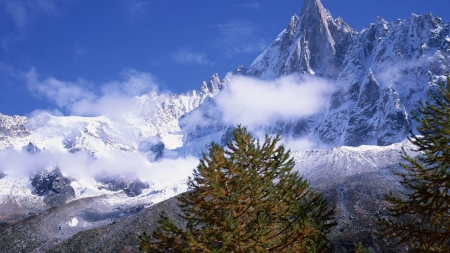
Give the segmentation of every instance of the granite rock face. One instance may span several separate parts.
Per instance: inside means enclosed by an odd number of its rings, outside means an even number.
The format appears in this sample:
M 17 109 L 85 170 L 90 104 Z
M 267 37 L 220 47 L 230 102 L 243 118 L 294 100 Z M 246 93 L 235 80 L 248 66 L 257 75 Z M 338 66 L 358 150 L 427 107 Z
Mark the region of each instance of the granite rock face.
M 44 203 L 51 207 L 62 205 L 75 198 L 75 193 L 74 189 L 70 185 L 71 180 L 63 176 L 58 168 L 55 168 L 51 170 L 45 170 L 32 176 L 30 180 L 33 187 L 33 191 L 32 193 L 39 196 L 43 196 Z
M 148 184 L 147 184 L 143 182 L 138 179 L 133 179 L 130 177 L 120 176 L 116 176 L 118 177 L 111 177 L 97 180 L 104 185 L 98 188 L 100 189 L 105 189 L 111 191 L 118 191 L 123 190 L 124 193 L 129 197 L 135 197 L 141 194 L 143 189 L 148 188 Z
M 271 133 L 280 133 L 286 137 L 293 138 L 307 137 L 322 145 L 332 146 L 387 145 L 405 140 L 410 130 L 414 129 L 410 111 L 416 111 L 420 100 L 427 101 L 429 90 L 434 91 L 438 83 L 445 81 L 445 73 L 450 67 L 450 25 L 429 13 L 422 16 L 413 14 L 410 18 L 389 22 L 379 17 L 367 27 L 358 32 L 353 29 L 340 18 L 334 19 L 329 11 L 324 8 L 320 0 L 305 0 L 300 16 L 294 15 L 286 29 L 282 31 L 271 45 L 247 68 L 240 66 L 233 73 L 266 80 L 272 80 L 291 74 L 302 76 L 309 75 L 325 78 L 333 83 L 333 88 L 323 109 L 309 117 L 278 120 L 259 127 Z M 188 135 L 199 135 L 198 130 L 215 128 L 217 133 L 228 127 L 225 122 L 220 123 L 220 108 L 214 108 L 214 103 L 210 102 L 208 107 L 204 106 L 199 107 L 200 112 L 184 115 L 185 121 L 189 121 L 189 117 L 196 118 L 200 115 L 205 116 L 197 126 L 186 128 Z M 211 112 L 216 112 L 218 121 L 211 121 Z
M 0 148 L 4 149 L 5 148 L 9 148 L 12 146 L 11 141 L 15 138 L 25 137 L 29 136 L 32 132 L 27 126 L 29 118 L 21 116 L 9 116 L 0 114 Z
M 41 151 L 38 147 L 31 142 L 29 142 L 28 145 L 24 146 L 22 149 L 22 150 L 32 154 L 36 153 Z
M 351 39 L 356 33 L 353 29 L 340 18 L 333 19 L 330 12 L 324 8 L 321 2 L 316 0 L 306 0 L 303 5 L 300 16 L 295 15 L 292 17 L 288 26 L 276 39 L 252 64 L 249 68 L 244 71 L 246 75 L 252 76 L 264 79 L 274 79 L 284 75 L 295 73 L 308 74 L 317 74 L 322 76 L 335 78 L 338 74 Z

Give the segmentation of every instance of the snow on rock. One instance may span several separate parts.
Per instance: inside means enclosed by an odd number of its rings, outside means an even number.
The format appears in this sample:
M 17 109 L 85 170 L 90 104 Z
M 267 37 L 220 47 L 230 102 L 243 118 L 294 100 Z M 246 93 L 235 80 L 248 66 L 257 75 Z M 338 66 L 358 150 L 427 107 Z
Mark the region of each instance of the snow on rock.
M 162 161 L 201 156 L 213 141 L 224 145 L 230 138 L 233 127 L 223 120 L 223 114 L 214 97 L 232 81 L 232 75 L 242 75 L 267 80 L 272 80 L 288 75 L 303 77 L 311 75 L 326 79 L 333 84 L 322 109 L 307 117 L 273 120 L 255 128 L 263 132 L 281 133 L 285 140 L 307 140 L 315 145 L 326 149 L 301 150 L 293 153 L 297 162 L 296 169 L 309 180 L 314 187 L 333 193 L 343 215 L 357 205 L 350 201 L 352 197 L 367 204 L 372 197 L 381 198 L 383 189 L 396 189 L 400 186 L 394 172 L 401 170 L 398 165 L 402 145 L 410 152 L 413 148 L 404 140 L 416 122 L 411 122 L 410 111 L 417 111 L 419 101 L 428 99 L 427 92 L 435 90 L 437 83 L 445 80 L 445 73 L 450 67 L 450 25 L 429 13 L 391 22 L 378 18 L 361 31 L 355 31 L 340 18 L 334 19 L 329 11 L 325 9 L 320 0 L 306 0 L 299 16 L 294 14 L 286 28 L 275 39 L 273 43 L 246 68 L 241 66 L 221 81 L 216 73 L 198 89 L 182 94 L 161 94 L 150 92 L 135 98 L 136 109 L 121 115 L 105 115 L 96 117 L 54 116 L 44 113 L 32 118 L 0 115 L 0 222 L 19 220 L 44 211 L 49 207 L 43 199 L 63 188 L 70 193 L 61 203 L 102 202 L 91 206 L 107 207 L 112 210 L 117 207 L 123 208 L 106 215 L 98 210 L 84 210 L 81 216 L 74 210 L 62 222 L 60 227 L 91 227 L 101 217 L 103 223 L 117 218 L 132 206 L 148 206 L 188 190 L 184 173 L 169 175 L 175 180 L 150 183 L 117 179 L 133 170 L 144 175 L 139 162 L 154 165 Z M 61 170 L 53 182 L 49 176 L 38 178 L 45 187 L 38 191 L 29 178 L 32 172 L 41 172 L 47 166 L 58 166 Z M 87 164 L 107 160 L 98 171 L 81 171 L 81 161 Z M 111 161 L 122 154 L 133 154 L 122 159 L 123 164 Z M 159 165 L 162 175 L 177 172 Z M 62 167 L 56 156 L 68 158 Z M 353 193 L 360 191 L 366 195 L 362 200 Z M 126 168 L 116 171 L 117 166 Z M 95 173 L 105 176 L 100 179 Z
M 170 149 L 180 147 L 182 136 L 173 132 L 180 130 L 178 123 L 179 118 L 196 108 L 206 100 L 219 92 L 228 81 L 228 77 L 221 81 L 216 73 L 208 83 L 204 82 L 200 88 L 183 94 L 159 94 L 151 92 L 135 98 L 139 110 L 120 115 L 108 115 L 96 117 L 54 116 L 44 113 L 30 119 L 25 117 L 0 115 L 0 149 L 12 148 L 18 150 L 27 149 L 30 144 L 37 150 L 49 149 L 74 153 L 85 150 L 95 156 L 107 155 L 111 150 L 136 151 L 141 143 L 156 137 L 161 139 L 162 143 Z
M 3 162 L 0 166 L 0 221 L 20 220 L 36 213 L 40 213 L 50 207 L 81 199 L 99 196 L 108 196 L 109 205 L 146 205 L 158 202 L 187 190 L 185 183 L 169 182 L 150 185 L 137 179 L 135 173 L 146 174 L 137 167 L 145 162 L 146 167 L 156 164 L 167 154 L 168 159 L 176 159 L 184 155 L 175 150 L 183 146 L 184 133 L 180 132 L 178 120 L 187 113 L 193 110 L 215 95 L 227 84 L 229 76 L 221 81 L 216 73 L 198 89 L 182 94 L 159 94 L 151 92 L 135 98 L 137 109 L 121 115 L 107 115 L 95 117 L 63 116 L 54 116 L 47 113 L 42 113 L 32 118 L 0 115 L 0 156 Z M 118 168 L 122 165 L 133 166 L 132 171 Z M 118 158 L 122 154 L 133 154 Z M 100 160 L 95 167 L 91 165 Z M 122 164 L 113 164 L 117 160 Z
M 78 219 L 75 217 L 73 218 L 69 221 L 67 222 L 70 227 L 74 227 L 77 226 L 78 222 Z
M 57 168 L 52 168 L 48 170 L 44 170 L 39 173 L 32 175 L 31 179 L 31 184 L 33 187 L 32 193 L 39 196 L 44 196 L 43 200 L 47 205 L 51 207 L 60 205 L 65 203 L 75 198 L 75 193 L 74 189 L 70 185 L 70 180 L 62 175 L 61 171 Z
M 374 145 L 387 145 L 403 141 L 416 124 L 411 121 L 411 111 L 417 112 L 419 101 L 428 99 L 428 91 L 435 90 L 438 83 L 445 81 L 445 73 L 450 67 L 450 25 L 429 13 L 422 15 L 413 15 L 406 19 L 389 22 L 379 17 L 371 24 L 360 32 L 354 30 L 340 18 L 333 19 L 329 11 L 324 8 L 320 0 L 305 0 L 300 16 L 294 15 L 285 30 L 280 33 L 272 44 L 246 68 L 241 66 L 233 73 L 268 80 L 272 80 L 291 74 L 303 76 L 310 75 L 326 78 L 333 83 L 333 90 L 324 103 L 324 109 L 308 117 L 279 120 L 275 119 L 257 128 L 273 133 L 280 133 L 287 138 L 309 138 L 319 147 Z M 219 132 L 229 126 L 222 120 L 220 107 L 215 103 L 214 98 L 182 118 L 186 122 L 198 121 L 194 127 L 181 125 L 182 130 L 186 131 L 189 142 L 195 142 L 195 138 Z
M 32 215 L 32 213 L 39 213 L 47 209 L 48 207 L 44 202 L 42 197 L 32 194 L 32 187 L 28 178 L 7 175 L 0 179 L 0 222 L 8 222 L 20 220 Z
M 300 16 L 295 15 L 292 17 L 288 26 L 275 40 L 245 71 L 246 75 L 253 76 L 264 79 L 275 79 L 281 76 L 294 73 L 311 74 L 318 74 L 322 76 L 332 77 L 336 77 L 339 72 L 339 69 L 344 59 L 345 53 L 352 37 L 356 32 L 340 18 L 333 19 L 329 11 L 325 9 L 319 0 L 306 0 L 303 5 Z

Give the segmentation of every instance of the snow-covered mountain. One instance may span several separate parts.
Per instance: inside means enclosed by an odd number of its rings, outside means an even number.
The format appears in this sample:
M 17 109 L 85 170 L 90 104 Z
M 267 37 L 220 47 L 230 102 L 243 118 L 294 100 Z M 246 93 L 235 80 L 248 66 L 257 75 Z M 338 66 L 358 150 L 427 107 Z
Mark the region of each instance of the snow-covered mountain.
M 290 136 L 309 136 L 318 142 L 331 146 L 338 146 L 342 145 L 357 146 L 365 144 L 378 145 L 387 145 L 404 140 L 411 127 L 410 112 L 417 109 L 418 101 L 422 99 L 426 100 L 428 91 L 435 88 L 437 83 L 446 80 L 444 76 L 450 65 L 450 25 L 429 13 L 422 16 L 414 14 L 409 18 L 390 22 L 378 17 L 375 22 L 359 32 L 354 30 L 340 18 L 334 19 L 318 0 L 305 0 L 300 16 L 294 15 L 286 29 L 282 31 L 271 45 L 247 68 L 240 67 L 233 73 L 269 80 L 277 79 L 281 76 L 292 74 L 311 75 L 324 77 L 333 82 L 333 91 L 328 100 L 327 106 L 319 112 L 309 117 L 280 122 L 266 127 L 276 132 L 281 131 Z M 208 106 L 207 111 L 213 110 Z
M 288 25 L 268 48 L 247 67 L 240 66 L 221 81 L 216 73 L 197 90 L 181 94 L 159 94 L 151 92 L 135 98 L 135 108 L 126 114 L 93 117 L 55 116 L 44 113 L 32 118 L 0 115 L 0 222 L 12 222 L 44 212 L 51 206 L 66 207 L 65 203 L 73 203 L 63 226 L 73 232 L 63 235 L 54 233 L 49 240 L 64 239 L 76 232 L 96 227 L 121 218 L 126 213 L 112 211 L 117 207 L 127 210 L 134 206 L 149 206 L 187 190 L 185 180 L 195 166 L 199 155 L 213 141 L 224 144 L 230 137 L 234 124 L 227 120 L 226 109 L 243 110 L 231 102 L 223 104 L 223 95 L 234 91 L 230 88 L 235 80 L 259 80 L 276 83 L 275 87 L 282 85 L 286 76 L 294 76 L 289 80 L 307 84 L 316 78 L 328 83 L 327 90 L 321 98 L 323 105 L 308 114 L 295 114 L 291 117 L 277 114 L 262 123 L 258 123 L 252 130 L 280 133 L 287 140 L 302 140 L 306 138 L 322 149 L 306 150 L 294 150 L 298 170 L 309 179 L 313 186 L 337 203 L 345 224 L 351 224 L 356 211 L 364 219 L 384 208 L 382 204 L 372 206 L 373 198 L 382 201 L 382 193 L 389 189 L 397 190 L 395 172 L 399 170 L 400 150 L 404 145 L 409 150 L 414 149 L 404 140 L 415 123 L 411 121 L 410 112 L 416 110 L 420 100 L 426 100 L 428 91 L 435 89 L 438 82 L 444 81 L 446 72 L 450 67 L 450 25 L 429 13 L 389 22 L 379 17 L 362 31 L 355 31 L 340 18 L 334 19 L 319 0 L 305 0 L 300 16 L 294 15 Z M 105 219 L 92 219 L 84 214 L 89 211 L 82 206 L 82 199 L 90 199 L 86 208 L 104 207 L 111 215 L 95 214 Z M 296 88 L 289 95 L 304 99 Z M 265 97 L 256 99 L 281 101 L 285 98 Z M 360 211 L 370 205 L 370 211 Z M 245 96 L 241 99 L 255 100 Z M 101 204 L 93 204 L 97 199 Z M 59 222 L 55 217 L 51 222 Z M 371 182 L 364 185 L 359 182 Z
M 343 62 L 348 48 L 351 44 L 351 39 L 357 32 L 355 31 L 340 18 L 333 19 L 330 12 L 323 7 L 320 1 L 316 1 L 306 0 L 299 16 L 293 15 L 287 28 L 281 32 L 269 48 L 264 51 L 260 56 L 256 58 L 249 68 L 245 69 L 245 74 L 264 79 L 274 79 L 284 75 L 295 73 L 309 74 L 312 75 L 317 74 L 329 77 L 336 78 Z
M 131 245 L 130 252 L 138 252 L 136 245 L 131 243 L 136 241 L 136 232 L 147 231 L 156 227 L 156 220 L 161 210 L 166 210 L 170 216 L 178 220 L 175 215 L 178 209 L 174 200 L 153 205 L 163 198 L 175 195 L 174 189 L 169 188 L 159 192 L 159 198 L 155 191 L 145 190 L 138 197 L 128 198 L 123 192 L 109 193 L 103 189 L 102 194 L 76 199 L 65 205 L 60 206 L 8 229 L 0 237 L 0 245 L 6 245 L 6 252 L 29 251 L 23 249 L 39 249 L 38 252 L 74 252 L 78 251 L 105 252 L 122 252 L 125 245 Z M 401 154 L 400 150 L 402 146 L 411 154 L 414 147 L 407 142 L 403 142 L 385 146 L 340 147 L 327 149 L 302 150 L 291 153 L 298 165 L 294 168 L 305 176 L 316 189 L 320 190 L 329 201 L 336 204 L 336 211 L 339 222 L 338 226 L 334 235 L 335 240 L 354 242 L 356 237 L 360 241 L 373 240 L 375 252 L 389 252 L 378 248 L 382 244 L 377 236 L 373 235 L 372 225 L 376 217 L 385 213 L 386 203 L 383 199 L 384 194 L 401 190 L 396 173 L 401 170 L 398 162 Z M 76 188 L 76 196 L 81 192 Z M 15 244 L 9 244 L 10 241 L 15 241 Z M 76 186 L 83 183 L 70 184 Z M 178 192 L 186 189 L 182 188 Z
M 0 202 L 0 222 L 8 222 L 27 217 L 33 213 L 40 213 L 53 206 L 57 206 L 77 199 L 111 194 L 112 206 L 120 203 L 130 205 L 155 203 L 180 193 L 186 190 L 185 179 L 195 165 L 196 158 L 189 158 L 194 164 L 183 159 L 180 166 L 187 170 L 186 176 L 175 176 L 173 180 L 158 182 L 159 177 L 151 178 L 161 166 L 175 166 L 169 161 L 160 165 L 157 161 L 164 157 L 179 156 L 171 151 L 183 145 L 183 137 L 178 123 L 178 119 L 215 95 L 227 84 L 227 78 L 221 81 L 217 74 L 212 76 L 208 83 L 204 82 L 199 89 L 182 94 L 159 94 L 151 92 L 135 98 L 135 107 L 130 113 L 119 115 L 107 115 L 96 117 L 58 116 L 42 113 L 32 118 L 17 116 L 0 115 Z M 144 171 L 154 165 L 153 173 Z M 144 183 L 139 178 L 143 175 L 147 176 Z M 123 191 L 125 195 L 118 193 Z
M 118 115 L 108 115 L 96 117 L 54 116 L 44 113 L 32 118 L 28 118 L 21 116 L 14 116 L 0 115 L 0 149 L 12 148 L 19 149 L 27 146 L 31 143 L 40 150 L 48 148 L 55 148 L 62 151 L 68 151 L 72 153 L 80 151 L 88 151 L 95 157 L 111 150 L 138 151 L 148 138 L 157 139 L 170 149 L 178 145 L 183 145 L 172 134 L 180 130 L 178 122 L 181 116 L 195 109 L 206 100 L 216 95 L 228 81 L 225 79 L 221 82 L 216 74 L 211 77 L 209 83 L 204 82 L 199 89 L 182 94 L 159 94 L 151 92 L 135 98 L 136 107 L 129 113 Z

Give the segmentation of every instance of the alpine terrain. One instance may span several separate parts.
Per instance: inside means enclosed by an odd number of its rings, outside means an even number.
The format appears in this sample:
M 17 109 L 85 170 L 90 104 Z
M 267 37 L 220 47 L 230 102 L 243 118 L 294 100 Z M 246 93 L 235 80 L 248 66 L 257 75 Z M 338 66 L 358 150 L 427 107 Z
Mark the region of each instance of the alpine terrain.
M 445 73 L 450 67 L 450 25 L 429 13 L 391 21 L 378 17 L 362 31 L 355 31 L 341 18 L 333 18 L 330 12 L 324 8 L 320 0 L 305 0 L 299 15 L 292 16 L 287 26 L 266 50 L 259 55 L 249 67 L 240 66 L 221 80 L 216 73 L 198 89 L 181 94 L 160 94 L 150 92 L 134 98 L 134 108 L 127 113 L 94 117 L 56 116 L 45 113 L 32 117 L 0 115 L 0 244 L 3 252 L 138 252 L 137 234 L 155 229 L 155 221 L 161 210 L 166 210 L 170 217 L 175 217 L 178 210 L 174 196 L 187 190 L 185 181 L 195 167 L 202 152 L 213 141 L 224 144 L 229 140 L 232 129 L 240 122 L 230 120 L 229 110 L 240 111 L 236 104 L 226 102 L 232 92 L 246 91 L 247 87 L 242 81 L 282 86 L 286 80 L 307 87 L 309 82 L 325 84 L 321 90 L 322 103 L 310 112 L 296 113 L 297 108 L 287 108 L 263 121 L 254 121 L 250 128 L 257 133 L 281 134 L 286 142 L 307 141 L 310 148 L 291 148 L 297 163 L 296 167 L 331 203 L 336 205 L 338 225 L 332 232 L 335 252 L 344 252 L 355 247 L 353 242 L 360 242 L 374 252 L 399 252 L 394 248 L 384 246 L 380 237 L 375 234 L 374 219 L 386 214 L 384 193 L 403 191 L 396 175 L 400 168 L 402 146 L 409 154 L 414 154 L 414 147 L 407 140 L 408 133 L 414 129 L 415 122 L 411 121 L 410 111 L 416 111 L 420 100 L 426 101 L 428 92 L 436 89 L 438 83 L 446 80 Z M 283 100 L 279 92 L 269 97 L 259 97 L 263 104 Z M 304 97 L 294 89 L 289 94 L 301 104 Z M 244 96 L 235 101 L 253 101 L 251 96 Z

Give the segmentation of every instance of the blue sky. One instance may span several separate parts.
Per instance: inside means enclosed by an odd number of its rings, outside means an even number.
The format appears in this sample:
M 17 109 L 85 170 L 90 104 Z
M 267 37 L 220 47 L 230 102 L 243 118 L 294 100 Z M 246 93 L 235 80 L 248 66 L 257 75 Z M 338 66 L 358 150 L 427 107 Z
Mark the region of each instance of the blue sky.
M 161 92 L 169 91 L 179 93 L 197 88 L 215 72 L 222 77 L 240 65 L 247 66 L 264 50 L 287 25 L 291 16 L 300 12 L 304 0 L 261 1 L 243 0 L 86 0 L 0 0 L 0 113 L 10 115 L 28 115 L 37 109 L 58 111 L 66 115 L 75 113 L 67 110 L 62 100 L 104 93 L 111 87 L 131 95 L 138 95 L 147 89 L 156 89 Z M 443 0 L 322 0 L 323 5 L 332 12 L 333 17 L 341 16 L 350 26 L 359 31 L 380 16 L 389 21 L 411 17 L 411 13 L 422 14 L 430 12 L 442 18 L 446 23 L 450 21 L 450 1 Z M 132 90 L 119 87 L 130 84 L 130 79 L 149 83 Z M 43 91 L 42 87 L 66 92 L 62 94 L 48 90 Z

